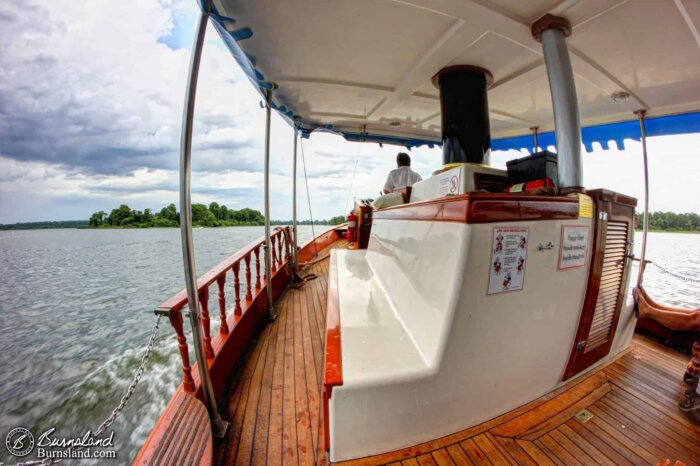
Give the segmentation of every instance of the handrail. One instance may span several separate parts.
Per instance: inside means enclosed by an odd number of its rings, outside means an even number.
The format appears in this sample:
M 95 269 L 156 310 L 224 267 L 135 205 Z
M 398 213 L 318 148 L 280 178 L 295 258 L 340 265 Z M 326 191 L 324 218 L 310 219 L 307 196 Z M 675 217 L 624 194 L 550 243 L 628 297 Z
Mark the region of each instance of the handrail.
M 197 279 L 197 288 L 200 293 L 203 289 L 212 285 L 220 276 L 225 275 L 227 271 L 231 269 L 235 263 L 238 263 L 251 253 L 263 246 L 265 242 L 265 235 L 262 236 L 250 242 L 238 251 L 227 258 L 215 266 Z M 176 294 L 165 301 L 156 308 L 157 311 L 179 311 L 187 305 L 188 301 L 186 289 L 183 289 Z M 283 227 L 277 227 L 271 236 L 277 236 L 282 235 Z
M 260 257 L 260 249 L 265 250 L 266 237 L 264 235 L 249 243 L 197 279 L 197 293 L 202 311 L 201 323 L 206 359 L 211 366 L 222 348 L 220 344 L 212 344 L 210 323 L 209 300 L 210 287 L 216 282 L 218 290 L 218 304 L 220 317 L 219 340 L 227 338 L 230 332 L 226 303 L 226 276 L 229 271 L 233 271 L 233 314 L 238 320 L 252 306 L 253 302 L 264 289 L 270 285 L 270 277 L 265 277 L 264 268 L 261 276 L 261 263 L 264 263 L 264 255 Z M 188 303 L 187 290 L 183 289 L 157 307 L 155 312 L 167 315 L 176 335 L 182 361 L 183 381 L 183 389 L 188 392 L 195 392 L 197 387 L 190 364 L 188 343 L 183 328 L 183 320 L 181 311 Z M 272 266 L 271 274 L 272 278 L 289 263 L 292 251 L 290 227 L 276 227 L 270 237 Z M 245 290 L 241 292 L 241 263 L 245 264 Z

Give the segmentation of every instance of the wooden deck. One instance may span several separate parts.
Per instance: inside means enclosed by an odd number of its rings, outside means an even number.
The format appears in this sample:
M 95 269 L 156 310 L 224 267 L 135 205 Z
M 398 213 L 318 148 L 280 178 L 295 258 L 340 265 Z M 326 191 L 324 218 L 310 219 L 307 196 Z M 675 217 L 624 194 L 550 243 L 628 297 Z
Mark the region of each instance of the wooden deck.
M 403 450 L 344 463 L 350 465 L 396 464 L 410 465 L 499 464 L 615 464 L 655 464 L 661 459 L 679 460 L 688 465 L 700 464 L 700 431 L 698 415 L 688 416 L 678 410 L 677 403 L 684 389 L 681 379 L 688 357 L 636 335 L 632 349 L 607 366 L 544 397 L 479 426 Z M 309 271 L 319 276 L 300 290 L 287 289 L 276 305 L 280 317 L 263 330 L 228 389 L 222 411 L 231 424 L 228 437 L 215 442 L 214 464 L 326 465 L 327 461 L 323 446 L 320 397 L 328 260 L 314 264 Z M 575 416 L 585 409 L 591 417 L 583 422 Z

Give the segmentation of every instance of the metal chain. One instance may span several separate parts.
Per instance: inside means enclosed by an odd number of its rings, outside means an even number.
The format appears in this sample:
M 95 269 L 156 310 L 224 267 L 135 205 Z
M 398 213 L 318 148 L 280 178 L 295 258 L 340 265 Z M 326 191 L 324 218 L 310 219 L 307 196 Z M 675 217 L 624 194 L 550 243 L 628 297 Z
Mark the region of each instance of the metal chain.
M 646 263 L 650 263 L 662 272 L 667 274 L 679 280 L 691 283 L 700 283 L 700 279 L 697 279 L 680 275 L 670 271 L 654 262 L 649 261 Z
M 132 382 L 116 407 L 108 418 L 103 421 L 95 432 L 90 435 L 93 437 L 99 437 L 120 415 L 132 396 L 144 372 L 146 364 L 152 352 L 162 316 L 158 315 L 155 323 L 152 328 L 150 338 L 143 356 Z M 40 466 L 56 464 L 61 462 L 61 459 L 46 458 L 42 460 L 35 460 L 18 463 L 16 466 Z

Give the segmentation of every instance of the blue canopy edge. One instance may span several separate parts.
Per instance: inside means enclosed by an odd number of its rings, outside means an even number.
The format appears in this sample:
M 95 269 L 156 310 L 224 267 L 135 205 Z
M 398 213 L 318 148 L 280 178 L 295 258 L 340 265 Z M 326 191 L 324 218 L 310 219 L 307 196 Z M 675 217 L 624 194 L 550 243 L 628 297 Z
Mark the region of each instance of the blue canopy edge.
M 633 120 L 585 127 L 582 128 L 582 142 L 587 152 L 592 152 L 594 143 L 599 143 L 603 150 L 609 150 L 609 142 L 614 142 L 618 150 L 622 150 L 625 146 L 625 140 L 632 140 L 639 141 L 641 136 L 639 123 L 637 119 Z M 647 137 L 657 136 L 700 133 L 700 112 L 654 117 L 646 117 L 645 122 Z M 522 150 L 533 151 L 533 139 L 532 135 L 519 136 L 492 140 L 491 150 Z M 556 145 L 554 132 L 538 133 L 538 145 L 543 148 Z

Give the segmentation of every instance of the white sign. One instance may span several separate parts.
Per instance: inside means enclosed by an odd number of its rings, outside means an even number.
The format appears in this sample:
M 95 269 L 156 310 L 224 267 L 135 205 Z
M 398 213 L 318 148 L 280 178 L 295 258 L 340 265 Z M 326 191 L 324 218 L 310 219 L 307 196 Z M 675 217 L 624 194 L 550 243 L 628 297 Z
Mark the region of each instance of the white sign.
M 493 229 L 493 236 L 488 288 L 488 295 L 506 292 L 520 290 L 523 288 L 527 256 L 528 238 L 529 229 L 525 227 L 498 227 Z
M 559 270 L 582 267 L 586 265 L 587 261 L 587 255 L 588 241 L 590 228 L 587 226 L 567 226 L 562 226 L 559 262 L 558 266 Z
M 456 167 L 456 168 L 446 171 L 437 175 L 437 183 L 436 198 L 443 197 L 449 195 L 454 195 L 459 194 L 462 171 L 462 167 Z

